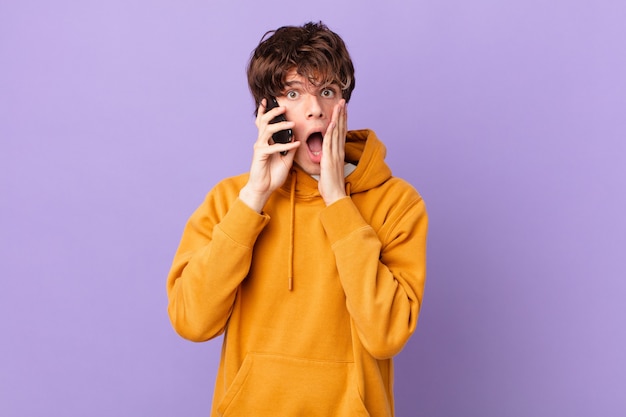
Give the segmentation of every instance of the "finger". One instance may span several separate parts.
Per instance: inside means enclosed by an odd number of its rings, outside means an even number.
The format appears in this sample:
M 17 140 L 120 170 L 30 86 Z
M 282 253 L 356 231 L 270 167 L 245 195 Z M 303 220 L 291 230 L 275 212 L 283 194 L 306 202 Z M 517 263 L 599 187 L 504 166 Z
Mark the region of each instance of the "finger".
M 345 101 L 341 100 L 336 106 L 334 110 L 333 115 L 335 119 L 335 125 L 333 131 L 333 139 L 331 145 L 333 154 L 337 157 L 341 157 L 343 153 L 343 149 L 345 145 L 345 132 L 344 128 L 345 122 Z
M 291 129 L 295 127 L 295 123 L 288 121 L 266 125 L 265 131 L 269 134 L 268 143 L 274 144 L 273 135 L 278 132 Z M 293 134 L 292 132 L 291 142 L 293 142 Z
M 257 127 L 259 123 L 261 118 L 265 112 L 266 108 L 266 98 L 262 99 L 260 103 L 259 102 L 259 107 L 257 108 L 256 119 L 255 121 L 257 125 Z
M 348 115 L 347 102 L 346 104 L 344 100 L 342 111 L 340 115 L 340 119 L 339 124 L 340 128 L 344 135 L 344 137 L 347 130 L 347 125 Z
M 334 141 L 339 117 L 339 105 L 334 105 L 331 117 L 331 121 L 325 133 L 324 142 L 323 140 L 324 151 L 328 151 L 332 149 L 332 145 Z
M 261 111 L 257 116 L 256 123 L 258 131 L 257 144 L 264 145 L 273 144 L 272 136 L 279 131 L 291 129 L 295 127 L 295 122 L 289 121 L 283 121 L 275 123 L 269 123 L 276 115 L 273 114 L 276 109 L 272 109 L 265 114 L 261 114 Z
M 260 132 L 268 133 L 273 134 L 281 130 L 285 130 L 293 128 L 296 123 L 288 121 L 285 120 L 277 122 L 271 123 L 279 115 L 284 113 L 285 109 L 283 108 L 273 108 L 264 114 L 260 114 L 257 116 L 256 125 Z M 268 139 L 265 134 L 263 139 Z
M 340 146 L 342 153 L 345 153 L 345 146 L 347 131 L 347 106 L 344 100 L 342 106 L 342 110 L 340 114 L 339 128 Z
M 270 149 L 272 153 L 282 152 L 286 152 L 285 151 L 290 153 L 295 154 L 295 152 L 289 152 L 297 148 L 301 145 L 301 141 L 294 141 L 289 143 L 283 144 L 277 143 L 270 145 Z
M 294 141 L 289 143 L 284 144 L 278 143 L 264 143 L 256 144 L 257 149 L 264 155 L 270 155 L 282 152 L 289 152 L 297 148 L 302 144 L 298 141 Z
M 345 101 L 340 101 L 340 106 L 338 118 L 337 134 L 338 136 L 337 140 L 336 145 L 337 152 L 341 153 L 345 145 L 345 128 L 344 130 L 345 122 Z
M 275 107 L 268 110 L 267 107 L 267 99 L 262 99 L 257 110 L 257 114 L 256 121 L 258 127 L 263 120 L 268 123 L 280 114 L 284 114 L 286 112 L 286 108 L 281 106 Z
M 262 116 L 263 120 L 266 120 L 268 123 L 275 118 L 280 115 L 286 113 L 286 107 L 281 106 L 277 106 L 277 107 L 270 108 L 269 111 L 265 106 L 264 113 Z
M 325 133 L 324 138 L 322 144 L 323 149 L 322 150 L 322 156 L 323 154 L 322 160 L 324 160 L 326 155 L 330 158 L 332 155 L 332 146 L 334 135 L 336 128 L 337 124 L 334 120 L 334 111 L 333 113 L 333 117 Z

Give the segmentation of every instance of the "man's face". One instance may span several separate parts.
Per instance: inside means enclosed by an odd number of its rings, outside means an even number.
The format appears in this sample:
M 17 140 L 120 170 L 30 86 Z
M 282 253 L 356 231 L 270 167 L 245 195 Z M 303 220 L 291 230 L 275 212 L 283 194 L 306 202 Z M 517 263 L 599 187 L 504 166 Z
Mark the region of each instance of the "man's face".
M 296 151 L 294 162 L 310 175 L 320 175 L 320 163 L 322 156 L 322 144 L 323 138 L 330 123 L 334 108 L 342 99 L 340 87 L 336 84 L 317 86 L 310 83 L 307 78 L 301 76 L 294 70 L 290 70 L 287 75 L 285 81 L 285 89 L 282 95 L 276 98 L 280 105 L 286 108 L 285 116 L 287 120 L 295 123 L 293 130 L 294 140 L 302 142 Z

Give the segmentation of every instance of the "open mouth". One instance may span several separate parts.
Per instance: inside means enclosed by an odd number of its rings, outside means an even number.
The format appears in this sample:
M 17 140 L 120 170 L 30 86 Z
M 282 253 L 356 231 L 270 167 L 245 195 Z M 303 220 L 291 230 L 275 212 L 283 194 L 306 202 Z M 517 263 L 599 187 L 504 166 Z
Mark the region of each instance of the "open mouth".
M 323 136 L 320 132 L 314 132 L 308 137 L 306 142 L 309 150 L 313 156 L 320 156 L 322 150 Z

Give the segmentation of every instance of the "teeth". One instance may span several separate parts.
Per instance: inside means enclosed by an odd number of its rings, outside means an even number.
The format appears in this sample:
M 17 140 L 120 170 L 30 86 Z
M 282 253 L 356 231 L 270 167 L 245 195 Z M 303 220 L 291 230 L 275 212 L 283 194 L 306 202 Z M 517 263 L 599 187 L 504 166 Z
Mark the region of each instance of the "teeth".
M 321 152 L 322 151 L 318 152 L 313 152 L 311 153 L 315 156 L 319 156 Z

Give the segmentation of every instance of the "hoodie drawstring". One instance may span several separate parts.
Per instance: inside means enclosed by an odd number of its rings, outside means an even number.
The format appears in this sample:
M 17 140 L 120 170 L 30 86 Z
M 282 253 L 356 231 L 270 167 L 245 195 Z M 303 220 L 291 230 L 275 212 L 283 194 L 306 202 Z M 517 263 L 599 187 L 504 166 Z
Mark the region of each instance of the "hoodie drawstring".
M 295 228 L 295 200 L 297 177 L 297 170 L 292 170 L 290 193 L 290 224 L 289 243 L 288 266 L 288 290 L 293 292 L 294 272 L 294 260 Z M 351 196 L 351 183 L 346 181 L 345 187 L 346 191 L 346 195 Z
M 295 224 L 295 196 L 297 175 L 295 170 L 292 170 L 292 175 L 290 197 L 290 235 L 289 248 L 288 271 L 288 287 L 289 291 L 293 291 L 294 261 L 294 240 L 295 230 L 294 232 Z

